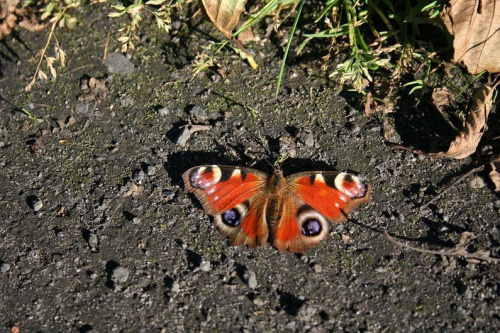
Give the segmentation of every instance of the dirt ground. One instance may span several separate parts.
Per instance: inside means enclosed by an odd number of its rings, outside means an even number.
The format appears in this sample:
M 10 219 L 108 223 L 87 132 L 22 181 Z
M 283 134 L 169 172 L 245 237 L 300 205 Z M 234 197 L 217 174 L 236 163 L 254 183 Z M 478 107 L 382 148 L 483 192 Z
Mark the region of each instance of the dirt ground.
M 59 70 L 57 79 L 37 83 L 30 93 L 23 91 L 35 69 L 34 55 L 46 41 L 48 31 L 38 34 L 22 32 L 0 44 L 2 55 L 0 142 L 0 331 L 7 332 L 18 326 L 21 332 L 220 332 L 239 331 L 340 332 L 494 332 L 500 330 L 500 276 L 498 264 L 417 252 L 390 243 L 383 231 L 412 246 L 436 250 L 451 250 L 468 231 L 475 236 L 467 251 L 489 250 L 491 257 L 500 257 L 500 202 L 484 171 L 450 187 L 455 179 L 474 167 L 474 157 L 459 161 L 422 157 L 384 144 L 382 117 L 365 115 L 359 95 L 347 92 L 320 70 L 321 58 L 310 55 L 291 59 L 285 74 L 283 91 L 277 99 L 273 94 L 283 48 L 275 39 L 252 47 L 260 66 L 255 72 L 230 51 L 223 54 L 221 66 L 227 68 L 226 80 L 214 71 L 203 72 L 192 80 L 191 62 L 208 40 L 219 36 L 208 23 L 195 26 L 180 20 L 170 37 L 157 31 L 153 23 L 144 22 L 142 42 L 129 57 L 114 53 L 120 47 L 113 34 L 119 26 L 97 10 L 91 15 L 82 10 L 79 29 L 56 32 L 68 60 L 67 68 Z M 372 188 L 372 202 L 355 210 L 348 222 L 333 226 L 329 238 L 303 255 L 280 252 L 270 246 L 251 249 L 229 246 L 195 199 L 184 194 L 181 174 L 191 166 L 211 163 L 251 166 L 272 173 L 265 157 L 273 161 L 282 151 L 294 155 L 281 166 L 285 174 L 309 170 L 346 170 L 360 175 Z M 400 98 L 390 119 L 397 141 L 421 149 L 440 144 L 448 129 L 424 102 L 415 107 L 414 97 Z M 211 126 L 195 133 L 182 132 L 188 123 Z M 23 107 L 41 120 L 37 124 L 19 110 Z M 268 143 L 273 156 L 264 155 L 261 137 Z M 423 209 L 420 208 L 447 188 L 447 192 Z M 302 132 L 296 143 L 292 139 L 300 128 Z M 108 58 L 102 58 L 109 41 Z

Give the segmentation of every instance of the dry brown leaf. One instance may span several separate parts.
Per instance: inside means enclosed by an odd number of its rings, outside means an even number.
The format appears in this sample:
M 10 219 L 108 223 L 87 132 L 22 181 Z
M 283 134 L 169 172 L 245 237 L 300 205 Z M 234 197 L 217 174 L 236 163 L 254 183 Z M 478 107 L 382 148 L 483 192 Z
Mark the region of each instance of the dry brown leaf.
M 500 50 L 500 8 L 498 0 L 451 0 L 449 7 L 445 9 L 444 16 L 444 20 L 448 30 L 454 37 L 454 62 L 463 61 L 470 73 L 475 74 L 479 73 L 485 70 L 492 73 L 500 72 L 500 57 L 498 57 L 498 50 Z
M 475 152 L 481 138 L 487 128 L 486 124 L 491 107 L 494 88 L 488 86 L 484 86 L 476 91 L 472 97 L 472 103 L 468 111 L 467 117 L 465 121 L 464 127 L 461 132 L 457 135 L 446 152 L 430 153 L 427 155 L 437 157 L 443 157 L 461 159 L 468 157 Z
M 231 38 L 232 32 L 237 25 L 241 14 L 245 9 L 244 7 L 246 0 L 201 0 L 202 6 L 205 12 L 208 17 L 212 22 L 226 37 Z
M 448 107 L 454 104 L 454 96 L 452 92 L 446 87 L 441 87 L 443 88 L 435 88 L 432 93 L 432 99 L 433 103 L 440 112 L 442 112 Z
M 489 174 L 491 181 L 494 183 L 496 192 L 500 192 L 500 154 L 496 154 L 498 155 L 493 155 L 490 160 L 490 164 L 492 169 L 490 173 Z
M 46 26 L 45 24 L 39 24 L 37 18 L 32 14 L 28 13 L 27 7 L 21 6 L 21 0 L 0 0 L 0 40 L 5 36 L 10 35 L 14 29 L 18 26 L 33 32 L 38 32 L 43 30 Z
M 128 185 L 127 183 L 127 187 L 124 192 L 123 190 L 122 197 L 124 197 L 124 198 L 132 196 L 132 197 L 136 197 L 143 193 L 144 192 L 144 188 L 142 185 L 138 185 L 134 183 L 129 183 Z
M 254 35 L 254 34 L 251 28 L 248 28 L 240 33 L 237 38 L 242 44 L 245 44 L 251 42 L 258 41 L 260 40 L 258 36 Z

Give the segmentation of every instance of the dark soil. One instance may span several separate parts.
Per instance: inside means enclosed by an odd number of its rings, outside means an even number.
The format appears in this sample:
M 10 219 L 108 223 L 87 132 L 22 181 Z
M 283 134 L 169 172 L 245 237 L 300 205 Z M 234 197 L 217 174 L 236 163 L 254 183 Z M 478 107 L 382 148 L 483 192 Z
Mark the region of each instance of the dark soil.
M 365 116 L 360 96 L 349 94 L 319 69 L 321 59 L 291 59 L 285 73 L 283 90 L 277 99 L 273 95 L 283 47 L 271 42 L 251 46 L 261 67 L 255 72 L 229 50 L 222 54 L 220 65 L 228 69 L 226 80 L 214 71 L 203 72 L 192 80 L 191 62 L 216 33 L 210 25 L 181 22 L 171 36 L 159 33 L 152 22 L 141 27 L 149 33 L 127 59 L 115 54 L 102 61 L 108 36 L 111 50 L 120 49 L 113 34 L 119 27 L 103 13 L 82 11 L 80 28 L 56 32 L 68 59 L 67 69 L 59 69 L 57 80 L 37 83 L 31 92 L 23 91 L 36 67 L 35 54 L 45 42 L 49 31 L 38 35 L 24 32 L 0 45 L 2 52 L 0 147 L 0 329 L 5 332 L 18 325 L 21 332 L 125 332 L 244 331 L 449 332 L 453 331 L 492 332 L 500 330 L 500 276 L 498 264 L 422 253 L 395 246 L 384 235 L 385 230 L 409 245 L 435 250 L 452 249 L 466 231 L 475 235 L 467 251 L 489 250 L 492 258 L 500 256 L 500 202 L 484 172 L 467 177 L 422 211 L 420 207 L 449 187 L 455 179 L 474 167 L 476 156 L 461 161 L 425 158 L 384 144 L 382 117 Z M 193 197 L 184 194 L 181 174 L 191 166 L 213 163 L 250 166 L 273 172 L 265 159 L 274 160 L 283 152 L 296 153 L 281 166 L 285 174 L 309 170 L 346 170 L 360 175 L 372 188 L 372 202 L 357 209 L 346 223 L 333 226 L 329 239 L 302 255 L 280 252 L 270 246 L 251 249 L 229 246 Z M 439 146 L 440 135 L 420 134 L 426 123 L 439 128 L 439 116 L 420 112 L 412 97 L 406 96 L 389 119 L 402 143 L 422 148 Z M 180 137 L 184 124 L 211 125 L 211 129 Z M 19 111 L 22 107 L 43 121 L 36 123 Z M 267 142 L 272 156 L 266 155 L 261 142 Z M 295 144 L 293 139 L 300 128 L 303 132 Z

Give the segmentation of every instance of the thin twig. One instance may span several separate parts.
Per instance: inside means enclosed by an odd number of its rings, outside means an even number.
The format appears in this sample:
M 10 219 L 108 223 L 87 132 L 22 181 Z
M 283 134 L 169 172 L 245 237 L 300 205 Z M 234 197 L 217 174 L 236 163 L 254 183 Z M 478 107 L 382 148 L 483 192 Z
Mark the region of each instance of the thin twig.
M 426 203 L 420 206 L 420 210 L 422 210 L 428 207 L 428 206 L 436 201 L 449 191 L 456 185 L 472 174 L 482 171 L 484 169 L 484 165 L 480 166 L 470 170 L 466 173 L 454 181 L 443 190 L 437 195 Z
M 392 142 L 386 141 L 385 143 L 393 148 L 405 150 L 418 155 L 423 155 L 427 156 L 428 154 L 420 150 L 415 149 L 411 148 L 398 144 Z
M 51 41 L 53 36 L 54 36 L 54 32 L 57 25 L 65 13 L 69 8 L 74 7 L 74 3 L 70 3 L 60 12 L 56 18 L 53 23 L 46 43 L 44 47 L 41 51 L 41 55 L 35 72 L 32 79 L 29 84 L 25 87 L 25 91 L 30 91 L 32 87 L 36 81 L 36 79 L 40 70 L 40 68 L 44 58 L 46 57 L 46 53 Z
M 456 256 L 472 259 L 481 260 L 491 263 L 500 263 L 500 258 L 489 257 L 489 251 L 481 250 L 476 251 L 471 253 L 467 252 L 465 248 L 457 246 L 449 250 L 431 250 L 412 246 L 397 240 L 386 231 L 384 231 L 386 238 L 392 243 L 397 246 L 419 252 L 423 253 L 432 254 L 455 257 Z

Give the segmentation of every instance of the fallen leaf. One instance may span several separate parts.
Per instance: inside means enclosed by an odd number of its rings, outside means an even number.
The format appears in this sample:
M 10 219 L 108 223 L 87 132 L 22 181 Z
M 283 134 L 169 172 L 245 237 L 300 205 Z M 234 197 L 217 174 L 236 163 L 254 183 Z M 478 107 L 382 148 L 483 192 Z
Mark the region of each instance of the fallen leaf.
M 61 206 L 61 205 L 57 207 L 56 215 L 60 217 L 62 217 L 67 216 L 68 212 L 65 206 Z
M 353 241 L 351 237 L 347 235 L 343 234 L 341 234 L 341 238 L 343 243 L 345 244 L 349 244 L 353 243 Z
M 463 61 L 470 73 L 475 74 L 479 73 L 485 70 L 492 73 L 500 72 L 500 57 L 498 57 L 498 51 L 500 48 L 500 7 L 497 0 L 451 0 L 449 7 L 445 8 L 443 14 L 445 24 L 450 34 L 454 35 L 454 61 L 457 62 Z
M 208 17 L 212 22 L 226 37 L 231 38 L 232 36 L 232 32 L 237 25 L 241 14 L 245 9 L 244 7 L 246 0 L 201 0 L 202 6 L 205 12 Z
M 500 192 L 500 154 L 496 154 L 498 155 L 493 155 L 490 160 L 490 164 L 492 169 L 490 173 L 489 174 L 491 181 L 494 183 L 496 192 Z
M 221 77 L 224 81 L 227 77 L 227 68 L 225 67 L 217 67 L 216 72 L 217 70 L 217 72 Z
M 446 87 L 442 87 L 444 88 L 435 88 L 432 93 L 432 99 L 433 103 L 437 109 L 441 112 L 442 112 L 448 107 L 453 105 L 454 100 L 454 96 L 452 92 Z
M 6 36 L 11 34 L 16 28 L 18 26 L 33 32 L 39 32 L 43 30 L 46 26 L 46 25 L 38 23 L 38 18 L 34 15 L 29 13 L 27 7 L 21 4 L 21 0 L 2 0 L 0 3 L 0 40 Z
M 476 91 L 472 97 L 472 103 L 470 107 L 462 130 L 455 138 L 450 145 L 448 151 L 428 154 L 429 156 L 462 159 L 469 156 L 475 152 L 481 138 L 487 128 L 486 124 L 491 107 L 494 88 L 488 86 L 484 86 Z
M 239 34 L 237 38 L 242 44 L 245 44 L 251 42 L 260 40 L 259 39 L 259 38 L 255 36 L 251 28 L 247 28 L 249 29 L 246 29 Z
M 123 191 L 122 196 L 124 198 L 132 196 L 132 197 L 136 197 L 143 193 L 144 191 L 144 187 L 140 185 L 138 185 L 132 182 L 131 182 L 126 185 L 126 189 Z

